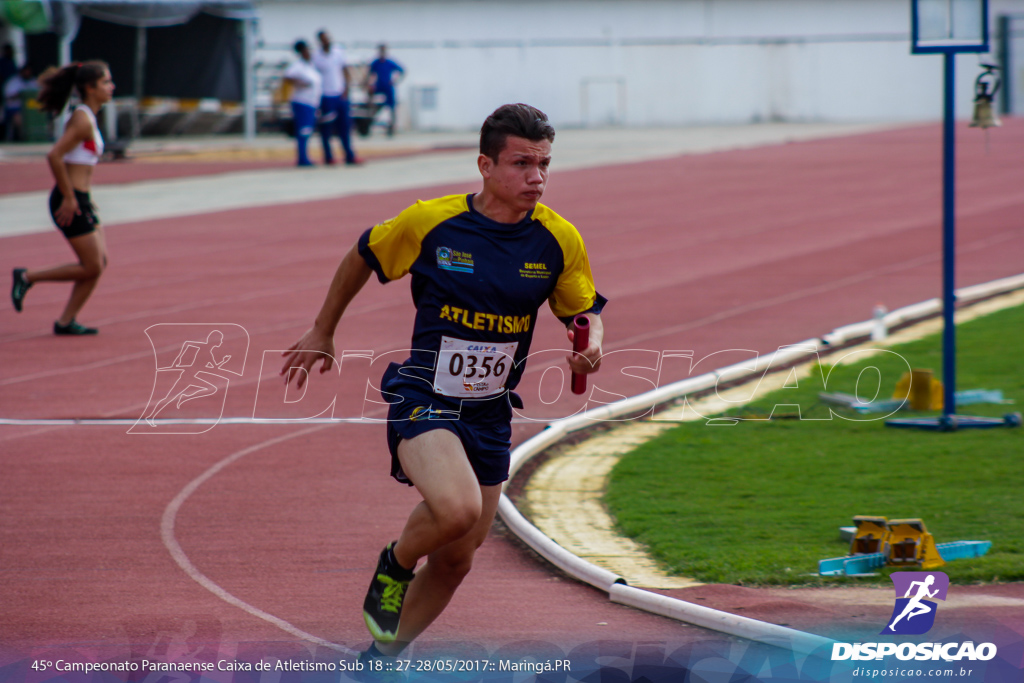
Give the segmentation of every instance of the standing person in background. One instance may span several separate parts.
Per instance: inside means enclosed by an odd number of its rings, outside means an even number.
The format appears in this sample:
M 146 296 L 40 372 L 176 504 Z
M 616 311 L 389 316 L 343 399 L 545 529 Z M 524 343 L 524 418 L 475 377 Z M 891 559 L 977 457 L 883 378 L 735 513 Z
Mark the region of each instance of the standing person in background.
M 104 235 L 90 196 L 92 171 L 103 153 L 104 143 L 95 119 L 102 106 L 112 98 L 114 87 L 108 66 L 99 60 L 48 69 L 39 79 L 41 89 L 38 100 L 43 110 L 57 115 L 65 108 L 73 87 L 77 90 L 82 103 L 75 107 L 61 136 L 46 157 L 56 182 L 49 201 L 51 216 L 68 241 L 80 261 L 76 264 L 68 264 L 43 270 L 14 269 L 11 297 L 16 311 L 21 311 L 26 293 L 37 281 L 70 281 L 74 283 L 71 295 L 60 318 L 54 323 L 53 332 L 57 335 L 95 335 L 97 330 L 76 323 L 76 317 L 97 285 L 99 278 L 107 265 L 107 253 Z
M 37 86 L 36 81 L 33 77 L 31 67 L 26 64 L 13 76 L 8 79 L 3 87 L 3 95 L 4 101 L 3 114 L 6 130 L 4 139 L 9 142 L 23 140 L 25 136 L 23 130 L 22 103 L 22 93 L 29 90 L 34 90 Z
M 324 152 L 324 160 L 326 164 L 333 164 L 334 160 L 330 142 L 333 130 L 340 139 L 345 155 L 345 163 L 350 165 L 360 163 L 352 148 L 350 135 L 351 123 L 348 95 L 349 74 L 344 51 L 340 46 L 332 46 L 330 34 L 324 29 L 317 34 L 320 48 L 313 57 L 313 63 L 322 78 L 322 91 L 320 103 L 320 129 Z
M 393 136 L 395 128 L 396 114 L 396 104 L 395 87 L 404 76 L 404 68 L 387 56 L 387 47 L 384 43 L 378 46 L 379 56 L 369 65 L 370 89 L 371 93 L 384 95 L 385 101 L 383 106 L 390 110 L 390 119 L 388 127 L 388 135 Z
M 14 49 L 12 44 L 6 43 L 3 48 L 2 54 L 0 54 L 0 87 L 2 87 L 8 78 L 12 76 L 18 71 L 16 62 Z
M 311 52 L 307 43 L 301 39 L 294 43 L 294 50 L 300 58 L 292 63 L 285 72 L 284 78 L 292 87 L 290 100 L 297 144 L 297 166 L 313 166 L 307 154 L 308 141 L 316 126 L 317 107 L 320 103 L 321 89 L 321 75 L 312 62 Z
M 0 105 L 6 105 L 6 100 L 2 93 L 7 80 L 16 74 L 18 70 L 16 65 L 14 49 L 12 44 L 8 43 L 4 45 L 2 54 L 0 54 Z M 3 124 L 4 135 L 0 135 L 0 139 L 6 139 L 6 130 L 10 124 L 5 111 L 0 110 L 0 124 Z

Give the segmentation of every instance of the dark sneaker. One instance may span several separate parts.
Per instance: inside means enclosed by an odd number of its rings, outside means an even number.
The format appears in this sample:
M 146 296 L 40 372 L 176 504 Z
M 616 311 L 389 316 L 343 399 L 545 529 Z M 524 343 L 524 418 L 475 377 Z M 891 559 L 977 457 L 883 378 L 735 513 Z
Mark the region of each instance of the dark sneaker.
M 392 542 L 381 553 L 375 573 L 364 601 L 364 618 L 371 635 L 379 642 L 392 642 L 396 640 L 403 603 L 409 585 L 414 575 L 413 572 L 397 566 L 391 566 L 387 559 L 389 552 L 396 543 Z
M 73 319 L 66 327 L 58 322 L 54 322 L 53 330 L 54 334 L 60 336 L 71 336 L 94 335 L 98 334 L 98 329 L 94 328 L 89 328 L 81 325 Z
M 32 283 L 28 282 L 25 278 L 26 269 L 22 268 L 14 268 L 12 274 L 13 278 L 11 294 L 11 298 L 15 309 L 18 313 L 22 311 L 23 303 L 24 298 L 28 290 L 32 287 Z

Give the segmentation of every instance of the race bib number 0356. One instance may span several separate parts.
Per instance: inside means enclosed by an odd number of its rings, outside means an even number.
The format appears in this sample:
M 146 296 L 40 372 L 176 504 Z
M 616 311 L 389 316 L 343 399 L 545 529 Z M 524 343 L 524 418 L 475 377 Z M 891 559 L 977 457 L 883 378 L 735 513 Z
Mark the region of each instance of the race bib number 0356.
M 511 368 L 518 342 L 504 343 L 492 343 L 460 340 L 443 336 L 435 373 L 434 390 L 438 394 L 454 397 L 485 397 L 499 393 L 503 390 Z

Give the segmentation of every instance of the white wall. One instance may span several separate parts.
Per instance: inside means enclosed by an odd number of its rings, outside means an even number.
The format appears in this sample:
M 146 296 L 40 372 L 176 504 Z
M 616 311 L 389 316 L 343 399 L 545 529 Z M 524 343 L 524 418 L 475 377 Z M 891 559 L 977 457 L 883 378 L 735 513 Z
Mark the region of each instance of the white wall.
M 507 101 L 526 101 L 544 110 L 558 126 L 578 126 L 617 123 L 633 126 L 739 123 L 768 120 L 831 121 L 935 120 L 942 117 L 942 57 L 909 53 L 910 0 L 344 0 L 324 3 L 307 0 L 261 0 L 258 59 L 274 63 L 289 58 L 289 45 L 300 36 L 311 42 L 318 28 L 327 27 L 355 60 L 370 60 L 377 42 L 388 42 L 392 56 L 406 67 L 408 76 L 399 92 L 406 124 L 411 120 L 409 103 L 416 87 L 437 86 L 437 111 L 421 113 L 419 123 L 442 128 L 475 128 L 493 108 Z M 970 115 L 979 55 L 957 57 L 957 113 L 962 119 Z M 992 23 L 1000 13 L 1024 13 L 1024 0 L 989 0 Z

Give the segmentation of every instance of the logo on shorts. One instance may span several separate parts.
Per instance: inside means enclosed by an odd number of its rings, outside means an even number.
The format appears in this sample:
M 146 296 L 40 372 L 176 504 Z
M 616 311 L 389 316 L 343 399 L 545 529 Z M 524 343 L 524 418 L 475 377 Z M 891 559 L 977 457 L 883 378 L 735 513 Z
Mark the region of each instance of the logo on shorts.
M 474 263 L 471 253 L 454 250 L 448 247 L 441 246 L 436 249 L 437 264 L 439 268 L 446 270 L 470 273 L 474 273 Z
M 938 605 L 927 597 L 945 601 L 949 585 L 948 576 L 942 572 L 897 572 L 889 575 L 893 582 L 897 598 L 888 624 L 881 634 L 921 635 L 930 630 L 934 623 Z
M 417 406 L 411 413 L 409 417 L 410 421 L 419 421 L 432 419 L 433 415 L 433 410 L 431 407 L 421 406 Z

